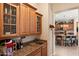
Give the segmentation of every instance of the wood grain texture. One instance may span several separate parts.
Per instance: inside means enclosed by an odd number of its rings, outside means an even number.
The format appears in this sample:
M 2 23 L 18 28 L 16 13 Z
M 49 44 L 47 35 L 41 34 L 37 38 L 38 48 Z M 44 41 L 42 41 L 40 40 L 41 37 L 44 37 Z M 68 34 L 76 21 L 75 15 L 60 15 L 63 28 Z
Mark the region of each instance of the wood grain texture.
M 34 9 L 30 8 L 29 11 L 30 9 L 30 15 L 29 13 L 30 17 L 30 34 L 36 34 L 36 14 Z

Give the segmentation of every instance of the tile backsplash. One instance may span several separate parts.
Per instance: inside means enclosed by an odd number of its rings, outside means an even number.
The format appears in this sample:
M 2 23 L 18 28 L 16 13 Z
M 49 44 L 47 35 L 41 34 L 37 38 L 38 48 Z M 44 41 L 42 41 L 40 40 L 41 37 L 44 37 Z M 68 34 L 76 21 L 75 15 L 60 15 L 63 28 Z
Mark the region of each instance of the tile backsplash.
M 26 37 L 22 39 L 23 43 L 25 42 L 29 42 L 29 41 L 33 40 L 39 36 L 26 36 Z

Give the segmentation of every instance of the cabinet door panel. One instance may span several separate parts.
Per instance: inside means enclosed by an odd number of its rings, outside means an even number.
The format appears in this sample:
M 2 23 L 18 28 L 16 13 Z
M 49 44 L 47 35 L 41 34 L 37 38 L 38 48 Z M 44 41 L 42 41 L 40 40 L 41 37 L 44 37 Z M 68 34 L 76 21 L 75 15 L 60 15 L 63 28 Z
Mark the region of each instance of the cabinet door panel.
M 29 19 L 28 16 L 29 18 L 28 11 L 28 7 L 22 4 L 21 3 L 20 10 L 20 33 L 23 34 L 28 34 L 29 32 Z
M 42 46 L 42 56 L 47 56 L 47 43 L 43 43 L 45 44 Z
M 37 20 L 36 19 L 37 23 L 36 26 L 37 24 L 37 29 L 36 27 L 37 31 L 37 34 L 41 34 L 42 25 L 41 20 L 42 22 L 42 16 L 37 13 L 36 12 L 37 18 L 36 16 Z
M 26 29 L 26 34 L 29 34 L 29 9 L 26 5 L 25 11 L 26 9 L 25 14 L 25 23 L 26 21 L 25 25 Z
M 17 31 L 18 23 L 17 24 L 18 17 L 18 13 L 17 15 L 18 9 L 18 5 L 17 5 L 6 3 L 1 4 L 3 5 L 3 10 L 2 8 L 3 12 L 3 20 L 2 18 L 3 24 L 2 22 L 3 26 L 3 34 L 1 35 L 6 36 L 7 34 L 7 38 L 9 36 L 15 36 L 19 33 Z M 6 30 L 6 28 L 7 28 L 7 29 Z
M 24 15 L 25 17 L 24 13 L 25 14 L 24 10 L 25 12 L 24 8 L 25 9 L 23 5 L 20 5 L 20 34 L 23 34 L 25 31 L 24 27 L 25 29 L 24 24 Z
M 36 32 L 36 17 L 35 10 L 34 10 L 30 8 L 30 32 L 31 34 L 35 34 Z
M 2 27 L 3 23 L 2 25 L 3 21 L 3 19 L 2 21 L 3 17 L 2 14 L 3 16 L 3 12 L 2 8 L 3 10 L 3 6 L 0 2 L 0 38 L 2 36 L 3 32 L 3 25 Z
M 43 47 L 42 50 L 42 56 L 47 56 L 47 47 Z

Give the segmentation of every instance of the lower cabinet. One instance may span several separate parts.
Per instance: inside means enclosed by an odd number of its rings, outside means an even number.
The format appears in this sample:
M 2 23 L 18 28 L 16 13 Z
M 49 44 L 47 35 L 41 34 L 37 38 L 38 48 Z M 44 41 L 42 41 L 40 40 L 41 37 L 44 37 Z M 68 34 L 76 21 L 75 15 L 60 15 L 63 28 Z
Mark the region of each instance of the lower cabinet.
M 47 44 L 44 44 L 44 45 L 34 51 L 27 56 L 47 56 Z
M 47 56 L 47 47 L 42 47 L 42 56 Z

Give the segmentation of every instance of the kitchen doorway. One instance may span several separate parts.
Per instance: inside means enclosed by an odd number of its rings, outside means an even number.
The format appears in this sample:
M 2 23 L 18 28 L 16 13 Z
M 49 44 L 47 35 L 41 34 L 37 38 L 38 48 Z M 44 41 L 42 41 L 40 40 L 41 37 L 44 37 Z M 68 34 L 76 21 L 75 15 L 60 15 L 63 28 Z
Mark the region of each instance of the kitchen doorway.
M 78 43 L 79 39 L 78 41 L 79 37 L 79 16 L 78 18 L 79 14 L 79 9 L 70 9 L 72 10 L 67 10 L 60 12 L 56 12 L 54 16 L 55 22 L 55 55 L 62 56 L 64 56 L 71 55 L 69 56 L 74 55 L 79 55 L 78 52 Z M 70 51 L 72 52 L 69 52 Z

